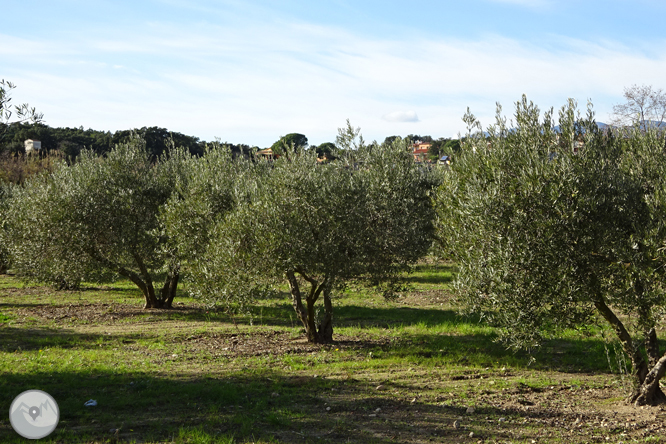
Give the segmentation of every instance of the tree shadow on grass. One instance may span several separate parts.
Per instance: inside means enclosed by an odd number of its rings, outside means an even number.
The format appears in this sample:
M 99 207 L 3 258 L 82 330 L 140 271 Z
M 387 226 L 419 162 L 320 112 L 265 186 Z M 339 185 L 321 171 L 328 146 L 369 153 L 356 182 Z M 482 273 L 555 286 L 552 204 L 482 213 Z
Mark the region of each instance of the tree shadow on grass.
M 497 342 L 497 335 L 492 333 L 486 334 L 454 335 L 442 334 L 413 334 L 402 332 L 397 340 L 389 347 L 379 348 L 373 357 L 388 359 L 395 358 L 406 359 L 415 363 L 436 366 L 446 363 L 482 368 L 514 367 L 544 371 L 552 371 L 577 374 L 584 373 L 610 373 L 629 370 L 617 368 L 617 362 L 625 359 L 620 348 L 616 347 L 599 338 L 557 339 L 545 340 L 541 347 L 530 351 L 509 349 Z
M 333 379 L 291 375 L 264 369 L 254 371 L 215 377 L 168 377 L 145 373 L 119 373 L 111 371 L 67 372 L 40 372 L 4 375 L 0 382 L 0 410 L 8 411 L 13 398 L 25 390 L 35 388 L 45 391 L 54 397 L 60 409 L 60 422 L 54 433 L 42 442 L 104 442 L 111 440 L 146 442 L 187 442 L 188 436 L 196 434 L 207 438 L 206 442 L 218 442 L 233 436 L 236 442 L 253 442 L 258 439 L 282 442 L 370 442 L 377 443 L 439 441 L 459 440 L 475 430 L 477 437 L 490 434 L 496 439 L 511 439 L 513 432 L 509 429 L 489 432 L 488 421 L 523 416 L 524 412 L 484 406 L 476 416 L 469 416 L 466 410 L 470 399 L 434 393 L 422 399 L 418 385 L 387 383 L 382 393 L 376 390 L 373 383 L 351 379 Z M 8 420 L 3 417 L 0 421 L 0 441 L 4 443 L 25 442 L 11 430 Z M 85 407 L 84 402 L 94 398 L 98 404 L 94 407 Z M 458 429 L 451 425 L 462 416 Z M 549 412 L 552 417 L 560 417 L 562 413 Z
M 111 302 L 115 299 L 121 299 L 125 300 L 136 299 L 138 307 L 143 300 L 143 296 L 139 288 L 127 281 L 100 283 L 84 282 L 78 289 L 61 290 L 44 283 L 25 283 L 17 278 L 11 278 L 0 282 L 0 295 L 9 299 L 42 293 L 44 299 L 54 298 L 55 303 L 71 303 L 72 299 L 78 303 L 85 294 L 85 299 L 92 302 Z M 185 290 L 178 288 L 174 301 L 191 300 Z M 161 281 L 155 281 L 156 290 L 160 289 Z
M 147 337 L 146 333 L 126 333 L 112 337 L 102 334 L 80 333 L 66 329 L 0 327 L 0 351 L 10 353 L 14 352 L 43 350 L 51 348 L 70 349 L 98 349 L 101 344 L 108 346 L 113 343 L 128 344 Z
M 104 323 L 111 323 L 119 321 L 143 321 L 150 320 L 155 321 L 170 320 L 193 321 L 208 321 L 231 322 L 231 317 L 224 313 L 207 310 L 203 307 L 182 305 L 176 304 L 172 309 L 143 309 L 143 303 L 130 303 L 114 301 L 97 301 L 72 303 L 66 301 L 61 304 L 20 302 L 0 303 L 0 312 L 9 315 L 17 314 L 57 321 L 68 321 Z
M 296 375 L 269 369 L 255 368 L 251 371 L 229 372 L 220 376 L 163 375 L 141 372 L 88 371 L 74 372 L 40 372 L 4 375 L 0 380 L 0 410 L 7 412 L 14 397 L 27 389 L 38 388 L 53 396 L 60 408 L 60 421 L 54 433 L 41 441 L 46 443 L 113 442 L 231 442 L 253 442 L 262 441 L 292 443 L 352 442 L 386 444 L 396 442 L 469 442 L 471 433 L 474 440 L 540 442 L 550 437 L 558 441 L 589 442 L 590 434 L 564 427 L 580 420 L 589 421 L 589 432 L 597 429 L 600 412 L 574 411 L 571 402 L 557 408 L 547 400 L 560 396 L 566 401 L 584 395 L 586 388 L 561 384 L 555 390 L 535 388 L 512 380 L 501 389 L 487 385 L 481 390 L 474 381 L 450 385 L 440 391 L 423 389 L 424 384 L 439 382 L 426 376 L 383 382 L 381 391 L 376 388 L 377 381 Z M 25 441 L 12 431 L 8 419 L 0 417 L 0 443 L 21 443 Z M 95 398 L 97 407 L 85 407 L 84 402 Z M 620 434 L 622 427 L 616 431 L 606 430 L 606 434 Z
M 73 318 L 98 322 L 109 322 L 113 320 L 139 319 L 197 321 L 251 324 L 269 326 L 292 327 L 300 324 L 289 301 L 273 302 L 267 306 L 255 306 L 249 314 L 234 315 L 198 306 L 178 305 L 178 300 L 172 309 L 142 309 L 141 303 L 131 304 L 111 301 L 87 302 L 72 304 L 68 301 L 58 304 L 26 302 L 8 302 L 0 303 L 0 311 L 10 315 L 14 310 L 28 310 L 30 315 L 59 320 Z M 337 327 L 353 326 L 390 328 L 396 326 L 422 325 L 426 327 L 433 327 L 466 323 L 475 324 L 479 322 L 479 317 L 464 317 L 452 310 L 444 310 L 429 308 L 396 307 L 390 308 L 344 305 L 333 309 Z
M 349 326 L 372 327 L 379 327 L 390 328 L 396 326 L 422 325 L 426 327 L 433 327 L 451 325 L 456 325 L 462 323 L 479 324 L 481 319 L 477 316 L 463 316 L 453 310 L 444 310 L 433 308 L 393 307 L 388 308 L 353 305 L 335 306 L 334 312 L 335 321 L 334 328 Z M 299 322 L 295 317 L 294 309 L 289 302 L 272 304 L 271 306 L 253 307 L 252 316 L 253 322 L 263 325 L 284 326 L 293 326 Z
M 424 360 L 437 360 L 464 365 L 490 366 L 500 364 L 578 373 L 593 371 L 607 372 L 610 367 L 621 360 L 619 349 L 598 338 L 554 339 L 547 341 L 532 354 L 509 351 L 496 342 L 496 335 L 477 317 L 464 317 L 452 310 L 442 310 L 434 308 L 345 306 L 337 307 L 334 337 L 342 335 L 340 345 L 372 351 L 376 356 L 393 357 L 420 362 Z M 111 341 L 134 341 L 140 338 L 147 339 L 151 334 L 106 336 L 71 332 L 65 323 L 65 329 L 52 330 L 47 328 L 0 326 L 0 350 L 10 352 L 17 350 L 39 350 L 52 347 L 72 348 L 78 345 L 88 348 L 107 344 Z M 99 304 L 87 304 L 90 318 L 85 322 L 119 326 L 118 320 L 157 323 L 164 320 L 193 321 L 205 321 L 213 325 L 233 322 L 229 315 L 215 312 L 207 313 L 204 309 L 184 307 L 171 310 L 143 310 L 120 304 L 106 304 L 106 310 L 100 310 Z M 278 307 L 273 306 L 263 307 L 260 316 L 254 315 L 253 322 L 264 326 L 300 327 L 294 317 L 286 318 L 285 313 L 292 314 L 292 308 L 286 304 Z M 34 313 L 47 309 L 41 316 L 51 319 L 70 315 L 68 306 L 60 306 L 24 304 Z M 208 342 L 205 337 L 201 339 L 202 347 L 217 343 L 219 348 L 244 349 L 231 342 L 240 340 L 229 335 L 223 335 Z M 246 333 L 249 352 L 260 349 L 269 354 L 271 346 L 256 347 L 263 339 L 255 337 L 251 327 Z M 349 333 L 344 334 L 347 327 L 365 337 L 359 341 L 349 341 Z M 235 317 L 233 321 L 242 324 L 249 324 L 249 318 Z M 374 329 L 373 334 L 363 335 L 363 329 Z M 386 335 L 376 331 L 377 328 L 387 330 Z M 273 338 L 274 342 L 282 341 L 281 337 Z M 73 313 L 83 319 L 82 313 Z
M 442 360 L 463 365 L 487 366 L 506 365 L 545 370 L 552 370 L 571 373 L 600 372 L 608 373 L 613 365 L 622 359 L 620 349 L 597 337 L 585 338 L 552 339 L 544 341 L 541 347 L 528 352 L 509 350 L 497 341 L 497 335 L 477 316 L 463 316 L 453 310 L 428 309 L 407 307 L 385 308 L 348 305 L 336 308 L 335 315 L 334 338 L 340 338 L 335 344 L 361 349 L 375 353 L 375 357 L 410 359 L 417 362 Z M 399 333 L 386 333 L 393 339 L 379 340 L 351 341 L 344 334 L 345 329 L 350 327 L 363 336 L 362 330 L 376 328 L 391 330 L 399 329 Z M 271 326 L 294 326 L 293 318 L 290 324 L 274 312 L 290 311 L 291 307 L 285 305 L 282 309 L 272 307 L 264 308 L 261 324 Z M 662 347 L 666 345 L 666 341 L 661 341 Z
M 88 292 L 115 293 L 125 294 L 132 295 L 141 296 L 141 292 L 139 288 L 135 286 L 116 286 L 112 283 L 108 284 L 93 284 L 88 283 L 77 290 L 70 290 L 69 293 Z
M 387 308 L 346 305 L 341 307 L 336 307 L 334 312 L 338 326 L 350 326 L 357 325 L 363 327 L 384 327 L 389 328 L 397 326 L 408 326 L 421 325 L 428 328 L 450 326 L 462 324 L 480 324 L 480 318 L 476 316 L 464 316 L 453 310 L 445 310 L 433 308 L 423 308 L 403 307 Z
M 610 347 L 604 340 L 592 338 L 550 340 L 533 353 L 511 351 L 496 342 L 497 336 L 491 331 L 462 334 L 456 331 L 422 332 L 418 329 L 383 334 L 376 332 L 364 334 L 362 329 L 355 326 L 351 332 L 339 327 L 334 334 L 335 343 L 323 345 L 309 344 L 302 339 L 293 340 L 294 330 L 246 329 L 240 334 L 232 327 L 228 332 L 222 331 L 201 332 L 186 338 L 180 336 L 172 338 L 180 353 L 194 360 L 203 355 L 226 359 L 248 358 L 258 356 L 301 356 L 303 360 L 312 353 L 330 351 L 337 348 L 377 359 L 405 361 L 420 365 L 440 366 L 450 364 L 477 368 L 506 366 L 573 373 L 600 372 L 608 373 L 611 363 L 618 362 L 619 348 Z M 0 351 L 7 353 L 51 349 L 108 350 L 125 347 L 140 341 L 173 343 L 157 332 L 145 331 L 124 332 L 116 329 L 113 334 L 95 333 L 80 333 L 68 328 L 53 329 L 49 328 L 0 326 Z M 452 322 L 456 320 L 455 313 L 444 313 L 444 318 Z M 162 359 L 165 352 L 151 359 Z

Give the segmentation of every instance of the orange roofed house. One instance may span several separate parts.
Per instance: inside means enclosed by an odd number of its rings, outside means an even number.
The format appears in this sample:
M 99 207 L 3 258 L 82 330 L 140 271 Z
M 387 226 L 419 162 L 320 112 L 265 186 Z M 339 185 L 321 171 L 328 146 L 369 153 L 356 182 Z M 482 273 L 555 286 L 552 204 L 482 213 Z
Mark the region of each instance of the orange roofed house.
M 416 162 L 429 162 L 428 157 L 428 153 L 429 149 L 432 145 L 432 143 L 428 142 L 416 141 L 412 146 L 412 153 Z

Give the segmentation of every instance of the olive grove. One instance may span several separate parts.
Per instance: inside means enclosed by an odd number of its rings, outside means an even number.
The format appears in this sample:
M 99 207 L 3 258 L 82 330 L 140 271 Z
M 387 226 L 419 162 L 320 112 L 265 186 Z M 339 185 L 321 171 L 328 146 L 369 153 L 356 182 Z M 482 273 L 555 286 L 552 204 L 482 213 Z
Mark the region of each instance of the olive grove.
M 133 282 L 142 291 L 146 308 L 170 308 L 182 274 L 189 278 L 188 292 L 208 303 L 234 310 L 245 308 L 262 295 L 278 293 L 287 286 L 293 306 L 310 342 L 332 342 L 334 296 L 352 280 L 376 288 L 389 296 L 397 286 L 400 276 L 428 252 L 433 242 L 435 213 L 432 196 L 440 180 L 439 171 L 414 164 L 407 140 L 397 139 L 390 143 L 365 145 L 359 131 L 348 123 L 337 135 L 337 160 L 322 164 L 315 150 L 292 144 L 293 152 L 274 161 L 235 156 L 230 147 L 213 144 L 199 158 L 173 146 L 166 155 L 154 159 L 140 136 L 118 145 L 103 157 L 85 150 L 71 166 L 63 162 L 54 169 L 2 190 L 0 197 L 0 213 L 3 217 L 1 237 L 7 241 L 0 254 L 8 256 L 15 271 L 26 278 L 54 284 L 61 288 L 75 288 L 85 280 L 102 280 L 119 275 Z M 164 283 L 161 289 L 154 287 L 158 276 Z
M 430 193 L 437 185 L 436 173 L 418 168 L 411 159 L 405 141 L 399 140 L 391 144 L 366 146 L 357 140 L 358 133 L 342 131 L 344 142 L 338 160 L 327 164 L 318 163 L 316 151 L 296 147 L 294 155 L 271 162 L 250 162 L 239 158 L 219 168 L 203 167 L 198 174 L 200 178 L 190 182 L 191 190 L 182 192 L 182 201 L 172 202 L 168 219 L 177 232 L 192 234 L 172 237 L 176 242 L 175 249 L 183 253 L 191 270 L 193 291 L 211 302 L 226 305 L 240 305 L 264 294 L 277 291 L 282 283 L 288 285 L 293 306 L 310 342 L 331 342 L 333 331 L 333 297 L 351 280 L 356 279 L 371 284 L 383 284 L 387 290 L 402 271 L 406 270 L 428 251 L 433 241 L 435 215 Z M 178 207 L 195 208 L 196 214 L 186 216 Z M 323 310 L 318 314 L 317 301 L 323 301 Z M 182 228 L 186 220 L 191 227 Z
M 666 301 L 663 288 L 666 235 L 666 160 L 663 134 L 652 130 L 601 131 L 597 126 L 590 106 L 585 117 L 579 115 L 575 102 L 571 101 L 559 111 L 559 128 L 557 132 L 552 109 L 541 115 L 538 107 L 524 98 L 516 104 L 515 120 L 509 124 L 498 106 L 496 123 L 483 132 L 480 124 L 469 111 L 465 118 L 470 130 L 456 161 L 446 176 L 438 197 L 439 226 L 442 248 L 459 262 L 460 270 L 455 289 L 470 311 L 480 313 L 501 331 L 501 339 L 510 346 L 521 349 L 536 346 L 547 332 L 563 328 L 586 326 L 599 316 L 612 328 L 632 364 L 635 387 L 630 401 L 641 405 L 666 401 L 658 383 L 666 371 L 666 356 L 660 351 L 656 331 L 662 323 Z

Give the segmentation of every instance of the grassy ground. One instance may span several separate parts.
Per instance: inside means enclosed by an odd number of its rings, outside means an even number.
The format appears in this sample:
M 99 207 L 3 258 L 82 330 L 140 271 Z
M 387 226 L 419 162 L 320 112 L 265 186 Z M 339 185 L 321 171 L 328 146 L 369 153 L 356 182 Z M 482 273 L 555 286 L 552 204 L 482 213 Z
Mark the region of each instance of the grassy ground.
M 598 327 L 552 339 L 534 357 L 508 352 L 494 343 L 494 330 L 475 319 L 459 317 L 448 289 L 454 270 L 446 263 L 423 264 L 410 279 L 410 290 L 392 303 L 360 290 L 351 290 L 335 299 L 336 344 L 321 346 L 305 343 L 287 296 L 261 302 L 250 316 L 234 317 L 210 311 L 180 294 L 174 310 L 142 310 L 139 291 L 126 282 L 87 288 L 80 292 L 56 291 L 40 286 L 26 286 L 12 276 L 0 276 L 0 411 L 7 412 L 14 397 L 26 389 L 40 389 L 52 394 L 61 410 L 59 427 L 43 442 L 175 442 L 179 443 L 272 442 L 304 443 L 331 442 L 381 443 L 398 442 L 666 442 L 666 411 L 662 408 L 633 408 L 622 401 L 629 388 L 625 379 L 609 370 L 609 361 L 618 368 L 613 345 L 606 343 Z M 0 415 L 0 442 L 26 442 L 11 430 L 7 414 Z M 96 408 L 83 406 L 89 398 L 98 401 Z

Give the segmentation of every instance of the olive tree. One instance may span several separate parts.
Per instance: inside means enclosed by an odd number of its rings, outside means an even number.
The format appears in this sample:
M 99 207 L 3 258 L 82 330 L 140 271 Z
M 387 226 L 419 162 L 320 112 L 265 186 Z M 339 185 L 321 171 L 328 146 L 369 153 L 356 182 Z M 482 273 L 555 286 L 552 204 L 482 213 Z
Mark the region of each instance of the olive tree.
M 157 163 L 151 162 L 142 139 L 134 138 L 129 143 L 118 145 L 104 159 L 91 152 L 84 152 L 74 165 L 59 168 L 49 175 L 37 176 L 26 182 L 24 187 L 14 187 L 8 211 L 10 250 L 13 267 L 22 275 L 33 279 L 55 283 L 63 287 L 77 286 L 82 280 L 113 273 L 131 280 L 143 293 L 146 308 L 167 308 L 171 306 L 178 281 L 178 263 L 167 257 L 161 247 L 167 241 L 158 219 L 159 212 L 171 195 L 185 154 L 175 152 L 169 159 L 163 158 Z M 161 291 L 156 291 L 154 284 L 155 275 L 166 272 L 166 279 Z
M 237 206 L 239 201 L 246 201 L 256 179 L 256 174 L 268 166 L 262 163 L 256 164 L 241 156 L 235 156 L 231 147 L 215 143 L 207 146 L 203 156 L 186 158 L 183 173 L 179 175 L 173 193 L 160 213 L 160 221 L 168 240 L 164 247 L 178 262 L 187 264 L 187 273 L 196 284 L 190 287 L 191 294 L 213 305 L 243 306 L 245 301 L 239 290 L 231 294 L 227 291 L 229 279 L 237 279 L 235 272 L 228 267 L 220 265 L 218 261 L 227 259 L 211 252 L 218 248 L 216 232 L 222 220 Z
M 632 364 L 635 387 L 630 400 L 640 405 L 666 401 L 658 383 L 666 371 L 666 355 L 660 355 L 656 331 L 662 321 L 666 302 L 663 289 L 664 265 L 663 245 L 666 238 L 666 161 L 663 136 L 653 131 L 618 134 L 598 129 L 590 107 L 586 117 L 581 118 L 572 100 L 559 111 L 559 131 L 555 131 L 552 108 L 542 116 L 538 108 L 524 98 L 516 104 L 515 122 L 510 126 L 498 107 L 497 122 L 482 133 L 480 123 L 468 112 L 465 119 L 471 129 L 454 164 L 448 171 L 437 196 L 441 245 L 459 262 L 460 270 L 456 284 L 457 292 L 470 311 L 480 313 L 491 323 L 499 327 L 501 340 L 515 348 L 537 346 L 545 333 L 564 328 L 586 326 L 599 315 L 611 326 Z
M 30 122 L 37 123 L 43 121 L 43 114 L 37 112 L 35 108 L 25 103 L 20 105 L 12 105 L 11 90 L 15 89 L 15 84 L 1 78 L 0 83 L 0 142 L 2 142 L 8 126 L 13 123 L 19 123 Z
M 418 168 L 409 157 L 403 140 L 390 145 L 367 147 L 360 144 L 357 151 L 325 165 L 319 164 L 315 151 L 299 149 L 295 155 L 269 163 L 260 162 L 246 168 L 247 174 L 235 195 L 233 209 L 211 220 L 210 239 L 206 250 L 190 259 L 195 291 L 232 304 L 241 299 L 246 302 L 276 289 L 283 283 L 288 284 L 293 307 L 304 328 L 309 342 L 332 342 L 333 326 L 333 295 L 352 279 L 362 279 L 372 283 L 389 283 L 427 252 L 433 241 L 435 212 L 429 194 L 436 185 L 435 175 L 431 171 Z M 318 314 L 317 301 L 323 301 L 323 308 Z

